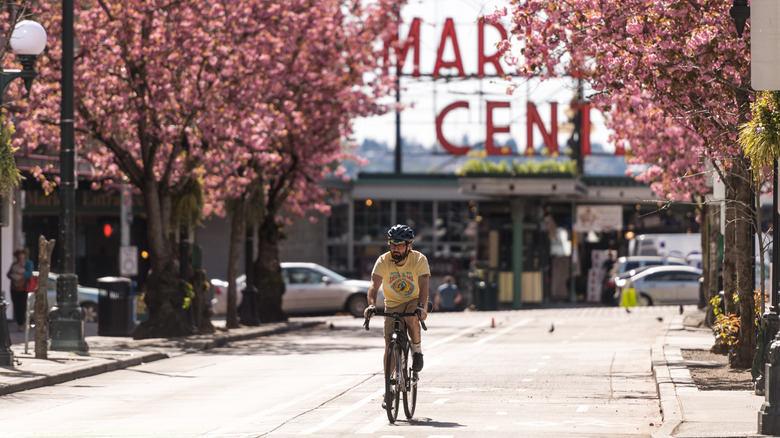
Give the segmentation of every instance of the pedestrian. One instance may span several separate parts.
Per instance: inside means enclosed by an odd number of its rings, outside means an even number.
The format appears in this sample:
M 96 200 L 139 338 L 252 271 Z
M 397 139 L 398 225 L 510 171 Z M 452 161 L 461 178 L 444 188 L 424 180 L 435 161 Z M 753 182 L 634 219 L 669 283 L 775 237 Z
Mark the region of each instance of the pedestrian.
M 602 269 L 604 272 L 602 282 L 602 293 L 601 300 L 602 304 L 615 305 L 616 303 L 614 296 L 615 290 L 614 280 L 612 277 L 612 271 L 616 262 L 613 250 L 607 250 L 607 258 L 602 265 Z
M 13 253 L 15 260 L 8 271 L 7 276 L 11 281 L 11 298 L 13 305 L 14 318 L 18 325 L 18 331 L 23 331 L 26 319 L 27 305 L 27 282 L 33 275 L 34 266 L 32 261 L 28 259 L 28 250 L 25 248 L 17 248 Z
M 457 311 L 462 300 L 462 295 L 460 290 L 456 284 L 453 276 L 448 275 L 444 278 L 444 282 L 437 290 L 434 302 L 434 309 L 437 311 Z
M 371 282 L 367 295 L 368 305 L 364 312 L 365 318 L 370 318 L 376 310 L 376 300 L 381 287 L 385 298 L 385 312 L 418 313 L 424 321 L 427 317 L 427 306 L 429 294 L 429 285 L 430 269 L 426 256 L 411 248 L 415 236 L 414 231 L 407 225 L 397 224 L 389 229 L 387 233 L 389 251 L 379 256 L 372 271 Z M 421 343 L 421 328 L 417 316 L 404 318 L 410 339 L 413 355 L 412 369 L 419 372 L 423 367 L 423 357 Z M 384 358 L 386 357 L 390 336 L 393 330 L 393 318 L 386 317 L 384 326 L 385 348 Z

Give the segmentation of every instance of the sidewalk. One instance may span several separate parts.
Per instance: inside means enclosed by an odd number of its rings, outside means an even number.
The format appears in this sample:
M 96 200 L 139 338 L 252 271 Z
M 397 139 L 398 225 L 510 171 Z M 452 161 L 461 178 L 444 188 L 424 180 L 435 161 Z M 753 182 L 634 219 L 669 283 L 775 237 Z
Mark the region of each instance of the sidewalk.
M 652 350 L 652 363 L 663 416 L 663 424 L 653 438 L 668 437 L 758 437 L 767 436 L 758 434 L 758 414 L 765 396 L 757 396 L 754 391 L 702 391 L 698 390 L 682 357 L 681 349 L 709 349 L 714 343 L 714 336 L 710 329 L 692 326 L 684 323 L 686 315 L 691 319 L 703 318 L 703 312 L 696 310 L 676 317 L 668 324 L 666 331 L 657 338 Z
M 161 338 L 141 340 L 135 340 L 130 337 L 119 337 L 97 336 L 97 323 L 86 324 L 85 338 L 89 351 L 85 353 L 64 352 L 47 350 L 47 359 L 36 359 L 34 341 L 30 339 L 25 354 L 25 333 L 14 330 L 10 332 L 14 359 L 14 366 L 0 366 L 0 395 L 52 385 L 94 375 L 180 355 L 195 350 L 205 350 L 222 346 L 230 342 L 270 335 L 317 325 L 323 322 L 317 321 L 270 323 L 254 327 L 243 327 L 226 331 L 223 324 L 219 326 L 220 321 L 214 321 L 216 333 L 207 335 L 199 335 L 181 338 Z M 32 338 L 32 330 L 28 336 Z

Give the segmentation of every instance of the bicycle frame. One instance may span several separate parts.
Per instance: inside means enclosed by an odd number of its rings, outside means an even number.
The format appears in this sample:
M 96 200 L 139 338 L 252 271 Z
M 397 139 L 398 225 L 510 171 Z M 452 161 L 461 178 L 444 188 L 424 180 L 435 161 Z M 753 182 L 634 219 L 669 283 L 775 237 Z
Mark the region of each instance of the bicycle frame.
M 388 343 L 385 361 L 385 406 L 389 421 L 394 424 L 398 414 L 400 393 L 404 393 L 404 409 L 407 419 L 411 419 L 416 405 L 417 383 L 418 377 L 417 372 L 412 370 L 408 363 L 408 359 L 410 347 L 410 341 L 406 330 L 405 317 L 417 316 L 422 328 L 428 330 L 419 312 L 411 313 L 389 312 L 374 312 L 378 316 L 393 317 L 393 329 Z M 364 322 L 365 329 L 369 330 L 370 313 Z

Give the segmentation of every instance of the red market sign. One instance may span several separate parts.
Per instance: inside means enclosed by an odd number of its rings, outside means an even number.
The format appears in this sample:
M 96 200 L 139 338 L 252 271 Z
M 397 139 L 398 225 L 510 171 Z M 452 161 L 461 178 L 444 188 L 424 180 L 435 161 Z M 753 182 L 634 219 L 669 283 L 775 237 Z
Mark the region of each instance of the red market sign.
M 412 62 L 410 77 L 417 78 L 428 76 L 435 78 L 454 77 L 465 79 L 474 78 L 480 79 L 486 77 L 486 66 L 492 66 L 495 72 L 491 77 L 505 77 L 506 75 L 500 62 L 503 53 L 497 49 L 491 53 L 485 53 L 485 30 L 487 25 L 497 30 L 501 40 L 505 40 L 509 34 L 500 23 L 489 23 L 477 19 L 477 35 L 476 74 L 466 74 L 455 23 L 451 17 L 446 19 L 440 35 L 433 70 L 429 75 L 420 72 L 421 36 L 421 26 L 423 21 L 420 17 L 412 19 L 407 36 L 399 43 L 395 44 L 394 50 L 400 72 L 410 57 Z M 552 154 L 558 154 L 558 112 L 557 103 L 550 103 L 550 127 L 545 127 L 535 104 L 529 100 L 526 104 L 526 145 L 525 154 L 534 155 L 533 143 L 534 127 L 541 133 L 546 149 Z M 511 134 L 511 125 L 495 123 L 496 115 L 510 110 L 510 102 L 502 101 L 486 101 L 484 117 L 485 147 L 487 155 L 513 155 L 511 148 L 496 146 L 493 134 Z M 435 120 L 436 137 L 439 143 L 449 153 L 455 155 L 466 155 L 472 146 L 453 143 L 446 135 L 444 126 L 447 116 L 456 111 L 470 110 L 470 102 L 463 100 L 458 100 L 447 105 L 437 113 Z M 580 111 L 580 135 L 582 139 L 580 147 L 582 156 L 591 154 L 590 131 L 590 104 L 571 105 L 572 109 Z M 449 45 L 452 49 L 451 53 L 445 57 L 445 48 Z M 441 74 L 444 70 L 455 73 Z M 622 154 L 623 150 L 615 153 Z

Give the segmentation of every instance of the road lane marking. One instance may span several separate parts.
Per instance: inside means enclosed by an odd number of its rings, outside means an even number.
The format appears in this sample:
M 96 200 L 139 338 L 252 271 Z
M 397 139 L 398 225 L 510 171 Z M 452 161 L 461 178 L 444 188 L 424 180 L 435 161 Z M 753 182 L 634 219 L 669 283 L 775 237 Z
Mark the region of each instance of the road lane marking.
M 445 344 L 465 335 L 481 328 L 485 328 L 489 326 L 489 323 L 479 323 L 464 329 L 459 332 L 434 342 L 429 345 L 425 345 L 427 349 L 435 348 L 440 345 Z
M 301 434 L 312 434 L 332 424 L 352 412 L 367 404 L 371 401 L 381 397 L 384 393 L 384 389 L 377 391 L 352 405 L 335 413 L 326 420 L 315 426 L 301 432 Z
M 445 399 L 439 399 L 433 402 L 434 405 L 437 405 L 446 403 L 449 399 L 443 398 Z
M 585 405 L 581 405 L 577 408 L 576 412 L 579 413 L 583 413 L 588 411 L 589 409 L 589 407 Z
M 204 436 L 223 436 L 226 434 L 238 429 L 239 427 L 247 425 L 259 419 L 263 419 L 269 416 L 289 408 L 301 402 L 315 398 L 321 394 L 331 391 L 324 385 L 320 390 L 312 391 L 311 393 L 303 395 L 285 403 L 280 403 L 271 408 L 262 411 L 255 414 L 246 416 L 242 421 L 235 422 L 229 425 L 226 425 L 211 431 Z M 354 378 L 350 379 L 345 379 L 344 382 L 347 383 L 354 381 Z M 360 381 L 364 383 L 367 379 Z M 385 391 L 380 391 L 380 395 L 384 392 Z
M 388 423 L 386 413 L 383 412 L 380 416 L 379 414 L 376 419 L 356 432 L 356 434 L 363 435 L 371 435 L 373 434 L 382 427 Z
M 489 336 L 479 340 L 475 342 L 475 345 L 478 345 L 486 343 L 513 331 L 517 328 L 530 323 L 532 319 L 522 319 L 517 323 L 513 325 L 499 331 Z

